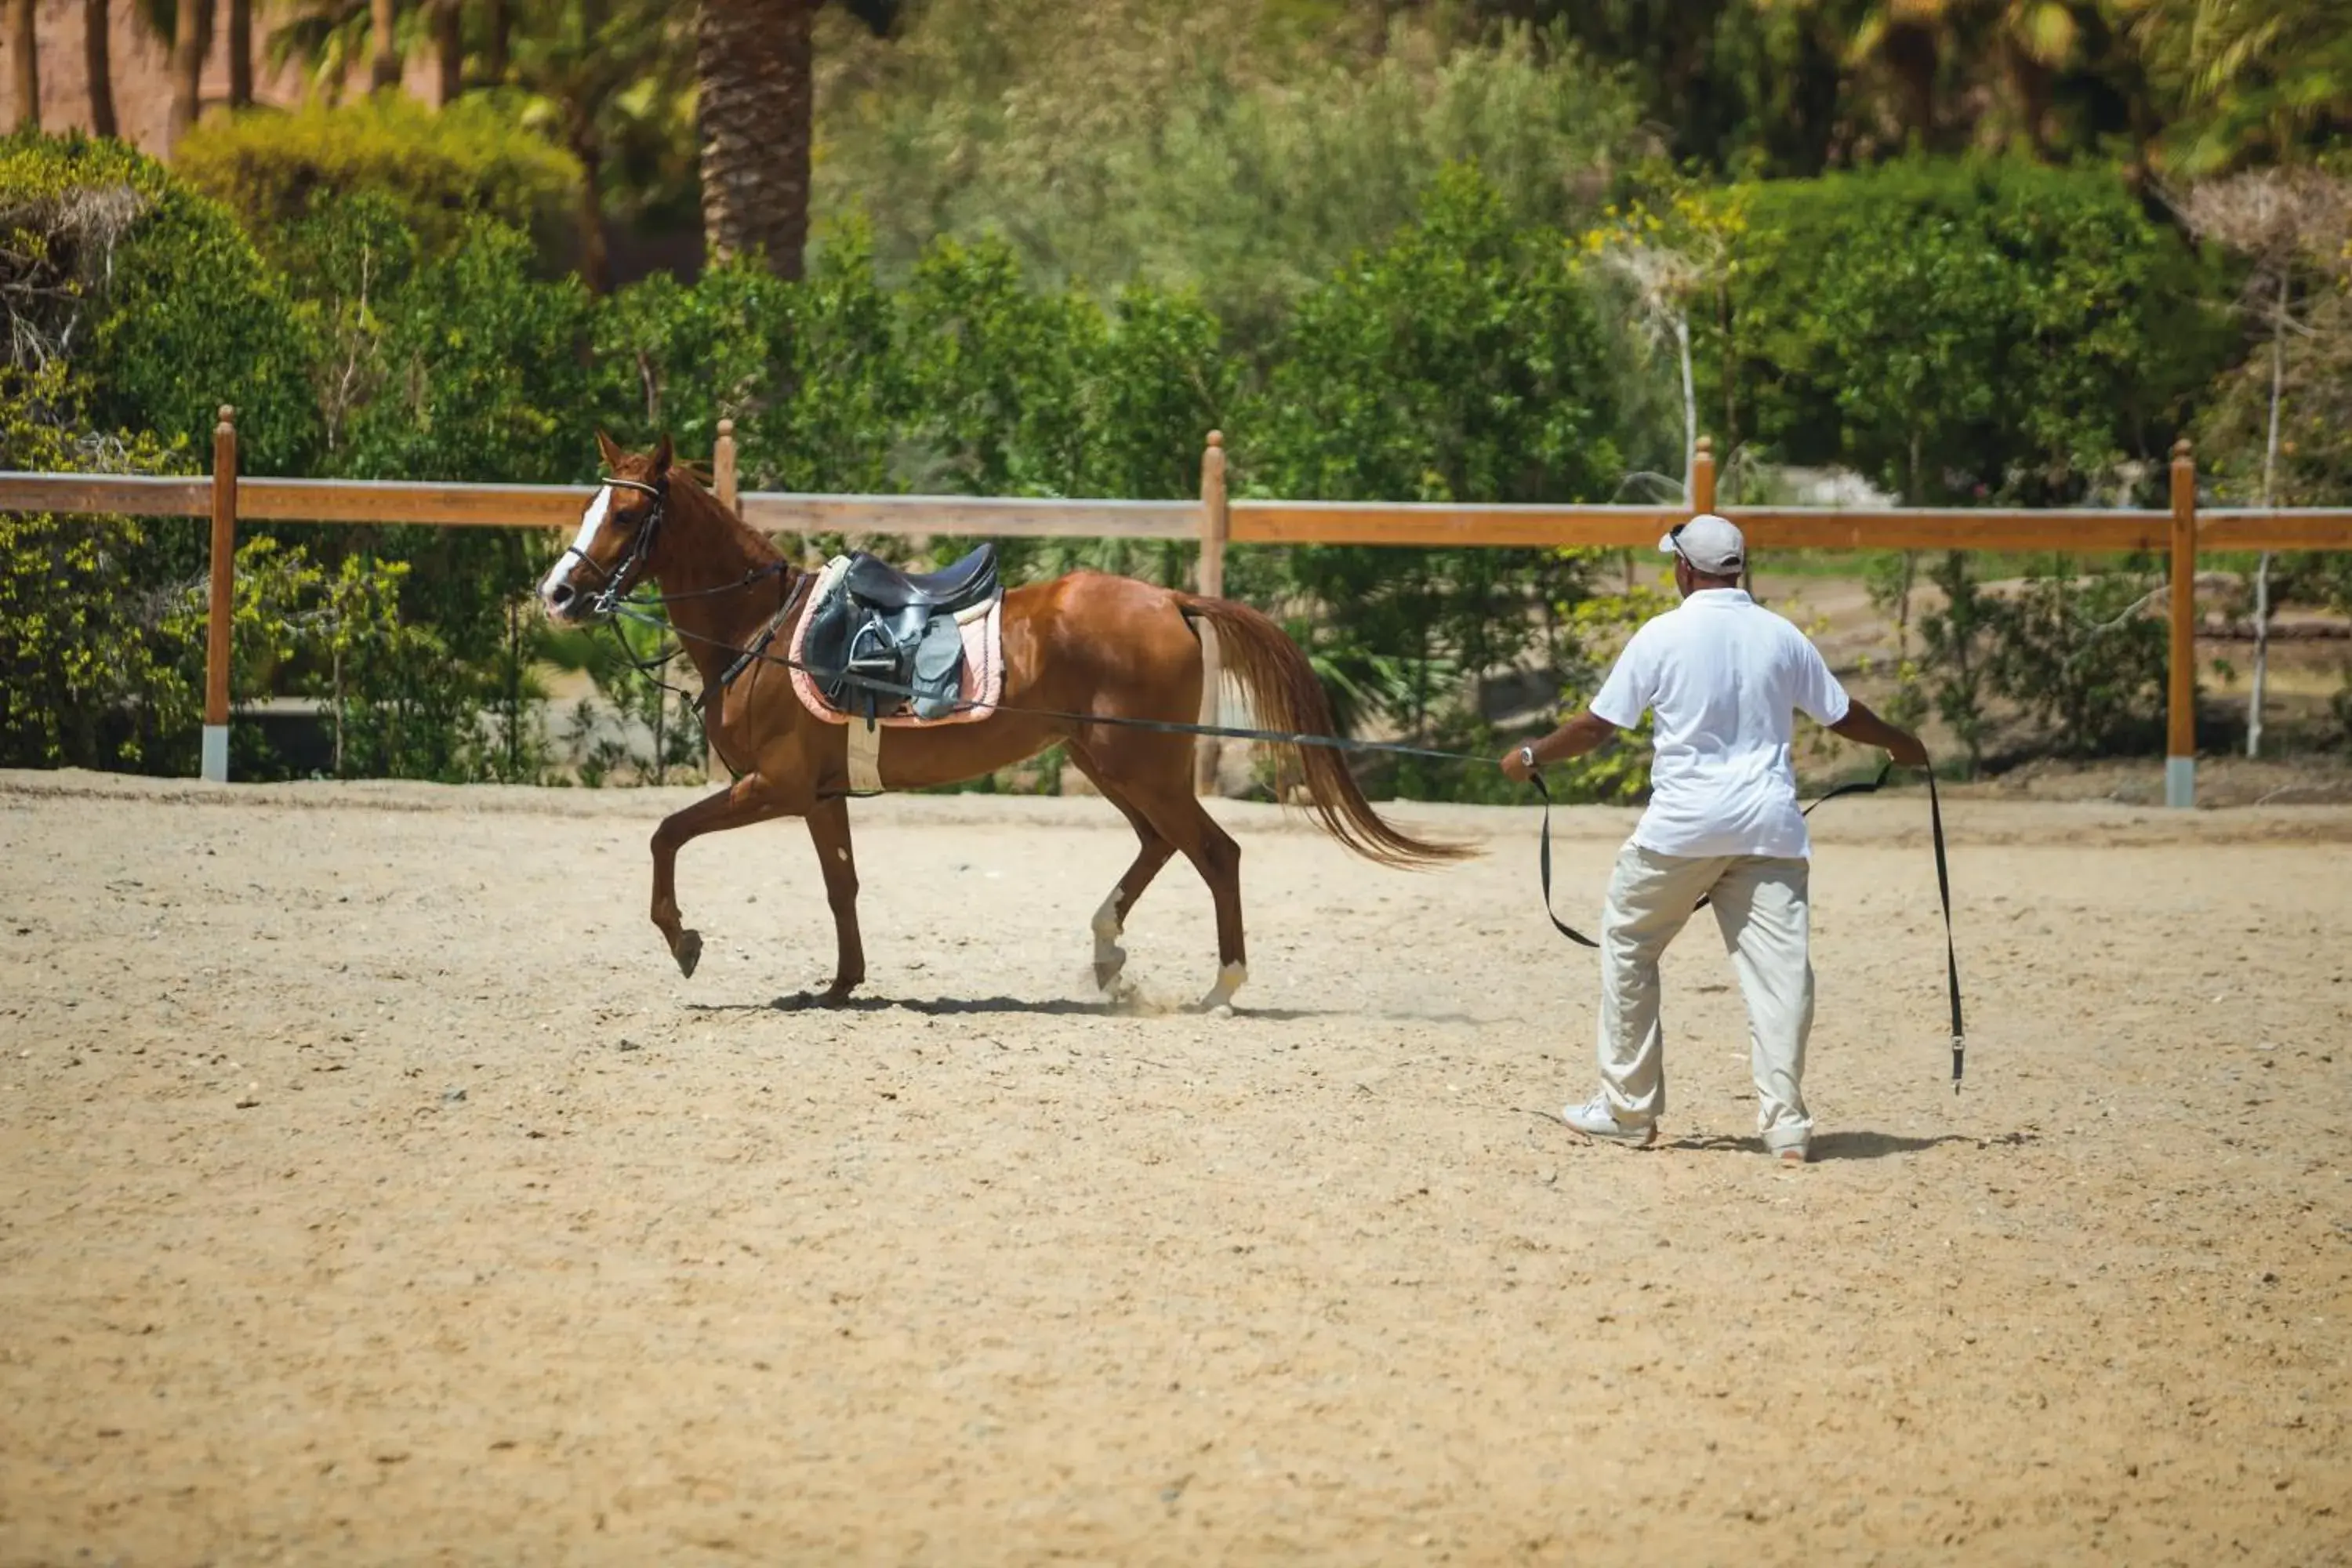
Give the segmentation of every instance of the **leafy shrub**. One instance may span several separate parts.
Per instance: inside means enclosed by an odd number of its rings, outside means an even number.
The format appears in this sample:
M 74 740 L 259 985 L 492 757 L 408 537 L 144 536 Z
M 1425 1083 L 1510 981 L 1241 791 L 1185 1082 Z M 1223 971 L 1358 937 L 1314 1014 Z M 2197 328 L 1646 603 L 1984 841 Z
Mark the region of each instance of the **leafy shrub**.
M 713 268 L 689 288 L 661 273 L 621 291 L 598 313 L 596 405 L 616 437 L 641 447 L 667 429 L 688 453 L 709 451 L 719 416 L 736 420 L 743 488 L 874 493 L 898 488 L 891 466 L 908 413 L 908 392 L 897 334 L 894 300 L 876 281 L 863 230 L 852 225 L 836 229 L 814 254 L 804 283 L 786 283 L 755 265 L 730 264 Z
M 1929 574 L 1944 595 L 1944 605 L 1921 617 L 1925 662 L 1933 672 L 1929 682 L 1935 709 L 1963 746 L 1971 777 L 1981 767 L 1990 729 L 1983 700 L 1991 687 L 1987 651 L 1982 646 L 1988 634 L 2015 631 L 2019 622 L 2002 616 L 2001 607 L 1980 590 L 1965 551 L 1947 551 Z
M 2098 568 L 2083 576 L 2064 556 L 2040 562 L 2017 596 L 1986 602 L 1990 639 L 1985 675 L 1994 691 L 2018 704 L 2030 723 L 2039 726 L 2041 742 L 2063 755 L 2081 757 L 2151 746 L 2162 731 L 2168 637 L 2162 619 L 2141 613 L 2148 591 L 2143 573 L 2123 568 Z
M 244 463 L 256 471 L 299 471 L 316 450 L 317 423 L 307 382 L 305 344 L 281 286 L 224 208 L 167 178 L 158 165 L 117 144 L 20 135 L 0 143 L 0 232 L 8 258 L 0 267 L 0 295 L 9 306 L 13 363 L 61 355 L 72 362 L 89 415 L 103 426 L 146 432 L 206 455 L 219 405 L 237 406 Z
M 1850 174 L 1740 187 L 1746 225 L 1736 245 L 1728 293 L 1731 388 L 1716 387 L 1712 404 L 1739 409 L 1742 426 L 1797 462 L 1850 462 L 1914 504 L 1994 495 L 2043 502 L 2078 498 L 2123 457 L 2158 457 L 2227 346 L 2209 296 L 2211 274 L 2173 233 L 2152 223 L 2117 177 L 2103 170 L 2057 170 L 2020 163 L 1912 161 Z
M 356 476 L 501 480 L 535 483 L 577 482 L 594 473 L 593 415 L 584 359 L 593 304 L 575 278 L 544 282 L 533 277 L 528 240 L 511 229 L 478 220 L 454 254 L 425 265 L 383 306 L 383 392 L 353 417 L 345 470 Z
M 1294 497 L 1522 502 L 1604 498 L 1618 480 L 1617 419 L 1605 338 L 1584 287 L 1570 274 L 1557 234 L 1517 227 L 1495 188 L 1475 171 L 1453 169 L 1430 189 L 1422 221 L 1307 297 L 1279 348 L 1264 396 L 1245 408 L 1235 447 L 1248 490 Z M 1542 607 L 1577 600 L 1589 562 L 1573 552 L 1484 550 L 1402 552 L 1369 547 L 1318 547 L 1237 556 L 1235 581 L 1250 596 L 1346 607 L 1313 626 L 1309 647 L 1339 684 L 1363 686 L 1385 662 L 1401 660 L 1411 674 L 1410 728 L 1422 733 L 1458 695 L 1460 681 L 1521 655 L 1543 630 Z
M 174 526 L 123 517 L 0 513 L 0 763 L 9 766 L 160 767 L 173 760 L 174 744 L 192 742 L 200 715 L 201 652 L 192 665 L 170 617 L 180 584 L 170 574 L 169 552 L 157 539 Z M 91 434 L 64 365 L 56 361 L 29 373 L 0 366 L 0 467 L 47 471 L 157 473 L 168 466 L 168 456 L 151 437 Z
M 161 167 L 120 142 L 19 135 L 0 138 L 0 310 L 5 310 L 6 363 L 31 369 L 81 349 L 96 291 L 114 270 L 116 249 L 124 235 L 151 211 L 165 180 Z
M 436 111 L 402 93 L 378 93 L 341 106 L 314 101 L 291 112 L 264 108 L 208 119 L 188 133 L 173 151 L 176 177 L 227 206 L 275 262 L 292 268 L 302 259 L 290 232 L 323 206 L 368 194 L 388 203 L 427 258 L 442 258 L 467 242 L 472 222 L 485 217 L 534 237 L 543 256 L 561 255 L 581 170 L 572 155 L 520 124 L 497 95 L 470 94 Z

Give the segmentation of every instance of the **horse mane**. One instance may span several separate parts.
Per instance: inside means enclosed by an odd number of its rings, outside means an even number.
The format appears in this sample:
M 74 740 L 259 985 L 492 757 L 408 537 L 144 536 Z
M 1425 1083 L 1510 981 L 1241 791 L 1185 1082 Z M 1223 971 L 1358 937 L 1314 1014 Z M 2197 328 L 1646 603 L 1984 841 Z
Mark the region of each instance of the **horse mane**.
M 709 510 L 724 529 L 730 530 L 742 545 L 762 565 L 785 559 L 784 553 L 765 536 L 744 521 L 735 509 L 727 506 L 707 487 L 708 481 L 695 464 L 673 459 L 667 476 L 674 502 L 678 495 Z

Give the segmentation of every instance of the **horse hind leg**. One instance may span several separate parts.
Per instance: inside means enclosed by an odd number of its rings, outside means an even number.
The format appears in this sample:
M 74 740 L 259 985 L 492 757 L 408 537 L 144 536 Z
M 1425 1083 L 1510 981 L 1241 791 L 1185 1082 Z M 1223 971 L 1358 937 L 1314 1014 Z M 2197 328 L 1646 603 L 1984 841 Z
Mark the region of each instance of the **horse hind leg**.
M 1199 1004 L 1203 1011 L 1229 1010 L 1234 997 L 1247 978 L 1239 876 L 1241 848 L 1195 800 L 1187 800 L 1198 823 L 1197 847 L 1186 852 L 1210 889 L 1215 906 L 1221 964 L 1213 984 Z
M 1131 771 L 1116 783 L 1128 797 L 1124 808 L 1146 817 L 1160 840 L 1185 855 L 1209 887 L 1215 905 L 1220 965 L 1214 983 L 1198 1005 L 1209 1012 L 1227 1008 L 1247 976 L 1239 872 L 1241 847 L 1214 821 L 1192 792 L 1191 742 L 1151 736 L 1148 744 L 1135 745 L 1138 760 L 1151 763 L 1149 773 Z
M 1128 953 L 1120 944 L 1125 921 L 1146 889 L 1175 853 L 1175 847 L 1128 799 L 1120 786 L 1107 784 L 1093 762 L 1075 746 L 1069 748 L 1070 762 L 1127 817 L 1140 841 L 1135 859 L 1092 917 L 1091 932 L 1094 939 L 1094 976 L 1098 990 L 1107 995 L 1116 994 Z

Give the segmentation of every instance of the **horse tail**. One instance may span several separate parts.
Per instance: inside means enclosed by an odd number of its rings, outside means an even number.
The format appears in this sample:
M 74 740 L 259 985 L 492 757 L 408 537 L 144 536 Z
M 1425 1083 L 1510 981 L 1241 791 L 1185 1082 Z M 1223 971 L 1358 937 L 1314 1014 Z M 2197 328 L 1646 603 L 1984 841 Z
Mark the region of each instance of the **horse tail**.
M 1245 604 L 1179 593 L 1175 597 L 1186 617 L 1208 622 L 1215 630 L 1223 661 L 1245 692 L 1261 725 L 1278 731 L 1336 737 L 1336 726 L 1328 698 L 1303 652 L 1273 619 Z M 1367 801 L 1340 752 L 1328 746 L 1296 746 L 1315 816 L 1322 827 L 1347 848 L 1378 864 L 1419 869 L 1467 858 L 1476 852 L 1465 845 L 1421 840 L 1405 834 L 1382 818 Z

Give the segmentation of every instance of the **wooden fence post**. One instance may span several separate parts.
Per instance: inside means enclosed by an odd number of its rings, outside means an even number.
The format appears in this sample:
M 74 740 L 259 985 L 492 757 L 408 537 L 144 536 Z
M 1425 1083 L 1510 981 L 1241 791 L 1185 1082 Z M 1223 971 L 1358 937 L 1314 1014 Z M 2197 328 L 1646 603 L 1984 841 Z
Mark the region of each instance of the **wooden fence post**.
M 228 779 L 231 660 L 237 469 L 237 449 L 233 406 L 221 405 L 215 432 L 206 647 L 206 686 L 201 741 L 201 777 L 223 784 Z
M 2195 586 L 2197 543 L 2196 469 L 2190 441 L 2183 437 L 2175 444 L 2170 469 L 2171 510 L 2168 740 L 2165 783 L 2167 806 L 2176 808 L 2191 808 L 2195 802 L 2195 640 L 2196 620 Z
M 1226 482 L 1226 459 L 1221 431 L 1209 431 L 1202 460 L 1200 539 L 1197 591 L 1202 597 L 1223 597 L 1223 557 L 1229 531 L 1229 510 Z M 1221 722 L 1221 658 L 1213 630 L 1202 626 L 1202 686 L 1200 722 L 1213 726 Z M 1202 736 L 1195 746 L 1195 795 L 1209 795 L 1215 790 L 1223 743 L 1214 737 Z
M 1693 481 L 1688 500 L 1692 515 L 1715 512 L 1717 501 L 1717 476 L 1711 437 L 1700 436 L 1696 441 L 1692 470 Z
M 739 510 L 739 488 L 735 426 L 732 418 L 721 418 L 718 423 L 713 454 L 712 471 L 714 494 L 730 512 Z M 714 784 L 729 780 L 733 776 L 708 732 L 712 718 L 710 703 L 707 702 L 702 711 L 706 735 L 706 777 Z
M 713 458 L 714 490 L 719 500 L 730 510 L 738 510 L 737 446 L 734 421 L 730 418 L 722 418 L 718 423 Z

